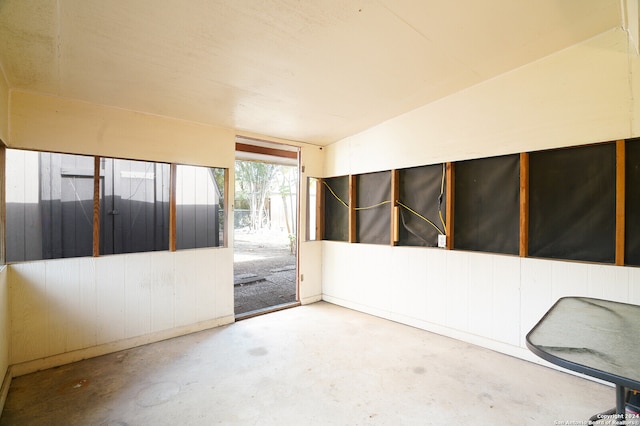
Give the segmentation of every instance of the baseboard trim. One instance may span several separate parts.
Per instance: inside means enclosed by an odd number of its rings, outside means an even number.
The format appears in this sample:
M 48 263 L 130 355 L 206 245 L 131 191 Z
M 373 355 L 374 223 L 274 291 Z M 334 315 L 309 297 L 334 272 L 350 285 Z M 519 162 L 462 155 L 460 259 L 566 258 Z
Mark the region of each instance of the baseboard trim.
M 217 327 L 235 322 L 235 317 L 231 315 L 189 325 L 130 338 L 56 355 L 14 364 L 10 367 L 12 371 L 12 377 L 16 377 L 34 372 L 67 364 L 115 352 L 165 340 Z
M 305 305 L 315 303 L 321 301 L 322 301 L 322 295 L 315 295 L 317 296 L 313 296 L 301 299 L 300 303 L 302 304 L 300 305 Z
M 12 368 L 13 367 L 9 366 L 5 375 L 2 383 L 0 387 L 0 417 L 1 417 L 4 407 L 8 394 L 12 378 Z
M 565 373 L 612 387 L 611 383 L 557 366 L 538 357 L 526 348 L 494 340 L 487 337 L 480 336 L 464 331 L 458 330 L 445 326 L 417 319 L 350 301 L 325 294 L 323 297 L 323 301 L 374 316 L 403 324 L 409 326 L 481 347 L 526 361 L 533 363 Z

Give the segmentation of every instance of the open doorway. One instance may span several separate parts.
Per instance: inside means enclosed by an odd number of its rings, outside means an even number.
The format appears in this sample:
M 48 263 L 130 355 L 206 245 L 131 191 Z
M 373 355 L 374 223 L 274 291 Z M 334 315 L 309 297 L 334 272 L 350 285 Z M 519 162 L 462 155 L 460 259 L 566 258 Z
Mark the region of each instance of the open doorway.
M 299 183 L 298 148 L 244 139 L 236 142 L 234 221 L 234 308 L 236 320 L 292 306 L 299 305 L 297 273 L 298 209 L 298 192 Z

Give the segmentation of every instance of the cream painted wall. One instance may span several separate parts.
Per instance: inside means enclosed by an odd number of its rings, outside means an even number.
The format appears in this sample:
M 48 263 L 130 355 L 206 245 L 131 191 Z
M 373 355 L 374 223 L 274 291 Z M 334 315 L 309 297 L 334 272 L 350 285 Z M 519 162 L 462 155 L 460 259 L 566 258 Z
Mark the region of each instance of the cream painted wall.
M 579 45 L 575 46 L 443 99 L 410 112 L 327 147 L 325 177 L 460 160 L 627 138 L 640 133 L 639 96 L 640 84 L 638 70 L 640 58 L 634 53 L 625 31 L 620 29 L 610 31 Z
M 625 31 L 615 30 L 403 115 L 327 147 L 325 176 L 336 176 L 406 167 L 635 137 L 640 136 L 640 60 Z M 566 295 L 590 296 L 640 304 L 640 268 L 635 268 L 425 248 L 377 246 L 324 241 L 322 249 L 322 287 L 324 300 L 447 335 L 523 358 L 538 361 L 526 348 L 524 336 L 556 299 Z
M 10 115 L 11 121 L 8 147 L 41 150 L 56 150 L 68 153 L 110 156 L 132 159 L 151 160 L 217 167 L 233 168 L 235 145 L 233 130 L 221 128 L 86 103 L 74 100 L 12 90 L 10 95 L 11 107 Z
M 640 53 L 640 0 L 627 0 L 623 2 L 625 23 L 625 28 L 629 31 L 630 39 L 637 53 Z

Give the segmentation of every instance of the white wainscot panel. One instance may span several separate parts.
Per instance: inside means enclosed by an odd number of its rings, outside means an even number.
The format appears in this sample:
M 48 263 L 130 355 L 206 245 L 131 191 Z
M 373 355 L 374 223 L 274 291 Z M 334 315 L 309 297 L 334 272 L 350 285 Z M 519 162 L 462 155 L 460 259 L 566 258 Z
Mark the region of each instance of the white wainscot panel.
M 351 270 L 350 254 L 349 250 L 350 244 L 339 242 L 331 242 L 323 241 L 322 285 L 323 293 L 328 296 L 346 300 L 348 299 Z
M 48 306 L 46 290 L 46 270 L 44 262 L 34 262 L 9 265 L 11 320 L 10 364 L 12 364 L 47 356 Z
M 80 287 L 80 303 L 77 309 L 78 316 L 82 319 L 81 323 L 76 325 L 75 331 L 82 338 L 82 348 L 94 347 L 97 343 L 97 328 L 96 315 L 98 303 L 98 299 L 96 283 L 96 266 L 95 259 L 90 257 L 79 258 L 78 272 Z
M 124 264 L 125 268 L 124 273 L 124 317 L 125 337 L 128 338 L 148 334 L 151 330 L 150 310 L 151 298 L 151 288 L 148 282 L 147 277 L 151 267 L 151 258 L 149 253 L 137 253 L 124 256 Z
M 406 317 L 423 321 L 427 320 L 427 250 L 423 248 L 413 247 L 397 247 L 392 250 L 391 264 L 392 262 L 392 274 L 391 283 L 392 287 L 391 300 L 391 311 L 395 314 Z
M 191 250 L 176 251 L 174 256 L 175 268 L 175 326 L 183 326 L 196 323 L 197 319 L 196 307 L 198 298 L 196 276 L 196 258 Z
M 605 265 L 598 264 L 589 265 L 589 270 L 587 280 L 587 292 L 589 297 L 602 299 L 605 295 L 608 285 L 607 286 L 608 274 L 608 267 Z
M 175 320 L 174 316 L 175 312 L 174 292 L 175 280 L 175 265 L 174 267 L 175 254 L 167 251 L 153 253 L 150 260 L 150 269 L 146 275 L 142 285 L 148 285 L 150 289 L 150 320 L 151 332 L 154 332 L 171 329 L 175 324 Z
M 446 325 L 451 328 L 463 331 L 468 331 L 469 311 L 469 261 L 470 253 L 459 251 L 448 251 L 447 262 L 446 312 Z
M 640 268 L 634 267 L 636 268 L 628 268 L 629 284 L 629 303 L 640 305 Z
M 391 295 L 394 290 L 396 279 L 390 270 L 394 269 L 391 261 L 392 257 L 391 252 L 393 247 L 380 245 L 364 244 L 353 244 L 352 257 L 355 271 L 358 271 L 357 276 L 353 277 L 351 297 L 354 301 L 375 309 L 387 312 L 391 311 Z
M 191 253 L 196 259 L 196 270 L 197 296 L 196 307 L 197 319 L 199 322 L 208 320 L 216 317 L 216 284 L 217 286 L 216 276 L 217 262 L 215 253 L 208 249 L 192 250 Z
M 552 305 L 554 301 L 552 297 L 552 265 L 550 261 L 546 260 L 527 258 L 521 259 L 521 279 L 520 283 L 521 291 L 521 317 L 520 346 L 526 347 L 525 336 L 533 327 Z
M 607 285 L 607 288 L 605 292 L 605 299 L 626 303 L 630 300 L 630 272 L 632 268 L 628 267 L 614 266 L 608 266 L 608 271 L 612 277 L 610 281 Z
M 448 258 L 451 252 L 440 249 L 426 249 L 426 273 L 427 311 L 426 313 L 427 321 L 444 326 L 446 322 L 447 307 L 446 303 L 447 299 L 447 264 Z
M 58 354 L 78 349 L 83 347 L 81 328 L 86 321 L 81 316 L 81 290 L 79 271 L 80 259 L 65 259 L 45 262 L 46 274 L 48 329 L 48 354 Z
M 552 269 L 552 298 L 554 302 L 563 297 L 574 296 L 588 296 L 588 269 L 590 265 L 585 263 L 580 263 L 565 261 L 550 261 Z
M 211 249 L 212 254 L 215 258 L 216 263 L 215 280 L 215 316 L 218 317 L 234 316 L 234 296 L 233 273 L 233 250 L 230 248 L 219 248 L 217 249 Z
M 468 270 L 471 271 L 468 276 L 468 331 L 477 335 L 488 337 L 492 335 L 492 324 L 494 308 L 493 303 L 494 261 L 496 256 L 488 254 L 474 253 L 468 253 Z
M 617 301 L 625 303 L 630 300 L 633 272 L 636 268 L 607 265 L 590 264 L 588 267 L 588 291 L 587 296 L 597 298 Z
M 520 334 L 521 292 L 520 285 L 521 261 L 519 257 L 513 256 L 493 256 L 494 260 L 493 265 L 494 270 L 493 275 L 493 308 L 492 331 L 491 337 L 495 340 L 517 346 L 520 341 Z
M 321 297 L 322 291 L 322 241 L 305 241 L 300 246 L 300 259 L 298 275 L 304 275 L 304 279 L 300 281 L 300 299 L 303 304 L 305 300 L 312 300 Z
M 98 303 L 96 315 L 97 331 L 97 343 L 100 344 L 117 341 L 125 338 L 125 258 L 128 256 L 120 255 L 112 255 L 100 257 L 96 259 L 96 290 Z

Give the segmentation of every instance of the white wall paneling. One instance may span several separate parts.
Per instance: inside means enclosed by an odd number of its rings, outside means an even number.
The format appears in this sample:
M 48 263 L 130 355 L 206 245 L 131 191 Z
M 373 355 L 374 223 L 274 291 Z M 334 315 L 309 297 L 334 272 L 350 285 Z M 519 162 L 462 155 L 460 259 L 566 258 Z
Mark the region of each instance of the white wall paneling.
M 321 277 L 322 273 L 321 258 L 322 260 L 322 243 L 319 241 L 303 241 L 299 246 L 299 275 L 303 277 L 300 282 L 299 298 L 302 304 L 312 303 L 320 300 L 322 291 L 321 287 L 322 283 Z M 300 227 L 300 233 L 304 233 L 304 228 Z
M 9 265 L 10 279 L 11 328 L 10 335 L 10 364 L 27 364 L 18 368 L 21 374 L 42 366 L 49 366 L 128 347 L 233 321 L 233 297 L 232 250 L 227 248 L 213 248 L 173 252 L 155 252 L 105 256 L 97 258 L 79 258 L 32 262 Z M 52 361 L 45 360 L 53 357 L 59 357 Z
M 607 265 L 527 258 L 476 252 L 453 251 L 431 248 L 390 247 L 329 242 L 323 242 L 323 257 L 326 265 L 323 270 L 323 298 L 327 301 L 477 344 L 527 359 L 535 359 L 526 350 L 525 335 L 559 297 L 569 296 L 603 297 L 628 303 L 636 303 L 640 293 L 640 269 Z

